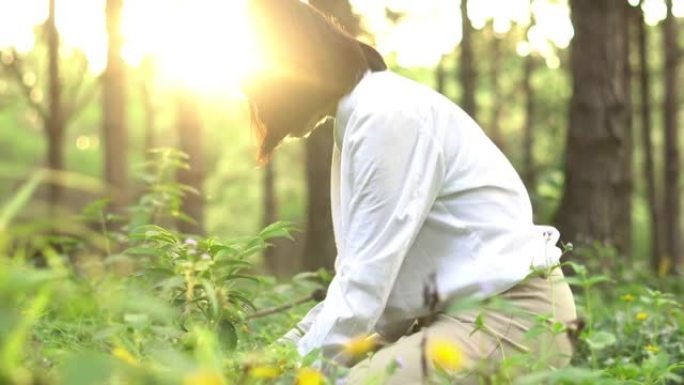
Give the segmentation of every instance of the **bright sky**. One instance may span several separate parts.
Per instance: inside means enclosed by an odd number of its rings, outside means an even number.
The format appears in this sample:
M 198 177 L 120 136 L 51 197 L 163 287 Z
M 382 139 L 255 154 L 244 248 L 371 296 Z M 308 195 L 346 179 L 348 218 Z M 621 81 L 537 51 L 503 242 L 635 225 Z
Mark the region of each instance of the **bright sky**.
M 224 89 L 229 85 L 234 86 L 254 63 L 234 58 L 250 56 L 235 54 L 251 51 L 248 26 L 244 17 L 243 0 L 130 0 L 125 2 L 122 28 L 125 40 L 124 57 L 129 64 L 138 65 L 145 55 L 153 55 L 159 64 L 162 77 L 189 86 L 202 89 Z M 356 10 L 363 15 L 364 21 L 376 38 L 377 46 L 383 54 L 396 53 L 401 66 L 434 66 L 442 55 L 452 51 L 461 38 L 459 1 L 455 0 L 351 0 Z M 90 61 L 91 71 L 98 73 L 105 67 L 106 39 L 104 20 L 104 0 L 57 0 L 57 22 L 66 50 L 77 48 L 85 52 Z M 567 0 L 534 0 L 532 8 L 537 24 L 529 31 L 528 42 L 520 42 L 517 53 L 524 55 L 532 51 L 538 52 L 546 58 L 549 66 L 554 67 L 559 64 L 555 49 L 567 47 L 573 35 Z M 23 52 L 29 51 L 35 43 L 34 27 L 46 19 L 48 0 L 0 0 L 0 49 L 12 46 Z M 488 20 L 493 20 L 497 31 L 504 34 L 514 24 L 529 25 L 528 0 L 470 0 L 468 13 L 475 28 L 482 28 Z M 653 25 L 664 18 L 664 0 L 646 0 L 645 6 L 647 21 Z M 385 17 L 385 7 L 407 14 L 398 24 L 392 25 Z M 684 0 L 675 0 L 675 15 L 684 16 Z

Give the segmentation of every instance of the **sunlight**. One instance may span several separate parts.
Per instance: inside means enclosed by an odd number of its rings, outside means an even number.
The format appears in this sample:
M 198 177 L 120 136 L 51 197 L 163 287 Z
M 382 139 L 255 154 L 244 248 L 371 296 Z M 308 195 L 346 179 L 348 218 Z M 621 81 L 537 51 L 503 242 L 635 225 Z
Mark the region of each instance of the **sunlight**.
M 160 77 L 165 82 L 205 92 L 237 92 L 241 80 L 260 65 L 260 60 L 256 50 L 247 16 L 246 1 L 202 0 L 139 0 L 127 2 L 124 11 L 122 28 L 125 42 L 124 57 L 132 65 L 139 65 L 143 58 L 148 55 L 157 63 Z
M 184 87 L 203 92 L 237 94 L 241 79 L 265 63 L 257 53 L 247 17 L 246 0 L 124 0 L 122 31 L 124 42 L 122 56 L 130 66 L 139 66 L 145 58 L 152 58 L 160 84 L 172 87 Z M 350 0 L 357 12 L 362 15 L 366 29 L 374 36 L 374 43 L 383 55 L 395 55 L 400 66 L 408 67 L 415 66 L 429 67 L 437 64 L 443 55 L 452 52 L 461 40 L 459 1 L 455 0 L 416 1 L 412 0 Z M 104 70 L 106 62 L 105 0 L 58 0 L 57 5 L 57 22 L 65 54 L 78 48 L 88 59 L 90 72 L 96 76 Z M 551 68 L 558 63 L 557 49 L 568 47 L 573 35 L 567 0 L 553 1 L 534 0 L 532 8 L 536 21 L 526 40 L 518 45 L 519 55 L 536 53 L 544 57 Z M 47 18 L 48 0 L 0 0 L 0 48 L 14 47 L 20 52 L 29 52 L 36 43 L 36 27 Z M 470 3 L 468 13 L 475 28 L 482 28 L 492 19 L 497 33 L 504 34 L 515 24 L 523 26 L 529 25 L 528 0 L 477 0 Z M 643 5 L 648 23 L 654 25 L 664 18 L 664 0 L 646 0 Z M 390 22 L 386 16 L 386 7 L 403 15 L 397 23 Z M 684 17 L 684 0 L 674 0 L 674 14 Z
M 122 57 L 131 66 L 139 66 L 145 57 L 150 57 L 156 66 L 157 74 L 162 84 L 172 87 L 183 87 L 202 92 L 238 94 L 240 81 L 261 62 L 255 49 L 247 17 L 246 0 L 130 0 L 124 2 L 121 28 L 124 41 Z M 56 21 L 62 43 L 62 52 L 67 53 L 75 49 L 82 51 L 88 59 L 90 72 L 96 75 L 102 72 L 106 65 L 105 0 L 59 0 L 57 4 Z M 47 18 L 48 0 L 0 0 L 0 48 L 13 47 L 21 52 L 29 52 L 36 43 L 35 28 Z

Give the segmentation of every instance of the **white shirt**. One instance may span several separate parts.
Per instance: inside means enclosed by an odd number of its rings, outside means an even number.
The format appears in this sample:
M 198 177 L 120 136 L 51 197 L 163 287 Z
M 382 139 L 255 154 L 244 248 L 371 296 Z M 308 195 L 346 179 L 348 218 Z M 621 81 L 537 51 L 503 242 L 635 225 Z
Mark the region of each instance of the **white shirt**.
M 391 339 L 398 338 L 415 319 L 429 313 L 422 295 L 426 284 L 435 284 L 441 301 L 456 300 L 472 295 L 491 296 L 509 289 L 521 281 L 535 268 L 548 267 L 558 262 L 561 252 L 556 246 L 559 234 L 554 228 L 533 225 L 531 204 L 524 185 L 508 160 L 466 113 L 448 99 L 431 89 L 386 70 L 367 74 L 353 90 L 339 102 L 336 119 L 331 188 L 333 222 L 338 255 L 335 264 L 336 274 L 329 287 L 326 299 L 311 310 L 298 326 L 306 333 L 297 342 L 300 355 L 321 347 L 324 355 L 335 358 L 345 343 L 352 338 L 376 332 Z

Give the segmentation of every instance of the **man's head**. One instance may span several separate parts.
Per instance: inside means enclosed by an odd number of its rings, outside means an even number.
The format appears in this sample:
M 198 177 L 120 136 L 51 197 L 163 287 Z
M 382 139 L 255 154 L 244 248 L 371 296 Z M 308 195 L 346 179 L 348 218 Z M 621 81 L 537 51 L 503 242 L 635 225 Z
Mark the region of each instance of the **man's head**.
M 250 12 L 253 19 L 259 48 L 266 63 L 264 68 L 251 76 L 245 83 L 243 89 L 250 102 L 253 123 L 257 129 L 260 141 L 259 159 L 267 161 L 271 153 L 286 136 L 302 136 L 312 129 L 313 125 L 327 114 L 332 114 L 338 100 L 352 89 L 367 71 L 385 65 L 380 55 L 371 48 L 360 43 L 315 9 L 299 0 L 250 0 Z

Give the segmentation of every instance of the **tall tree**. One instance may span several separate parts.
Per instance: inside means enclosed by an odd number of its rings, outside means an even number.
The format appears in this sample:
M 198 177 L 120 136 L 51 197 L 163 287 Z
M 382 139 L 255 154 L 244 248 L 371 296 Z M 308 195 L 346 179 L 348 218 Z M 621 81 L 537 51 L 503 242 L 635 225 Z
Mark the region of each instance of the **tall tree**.
M 524 58 L 523 67 L 522 87 L 524 102 L 523 144 L 523 179 L 528 190 L 531 194 L 536 191 L 537 177 L 537 170 L 535 162 L 534 152 L 535 134 L 534 130 L 535 120 L 535 91 L 532 80 L 536 65 L 535 56 L 531 52 Z M 528 6 L 529 24 L 525 30 L 525 39 L 527 39 L 530 31 L 535 22 L 532 6 L 533 0 L 529 0 Z
M 445 56 L 442 56 L 436 67 L 435 72 L 435 77 L 436 91 L 446 96 L 446 80 L 447 80 L 445 68 Z
M 153 61 L 151 57 L 146 57 L 143 61 L 140 69 L 141 77 L 139 80 L 139 87 L 142 100 L 142 105 L 144 113 L 144 148 L 146 152 L 156 147 L 156 137 L 155 133 L 156 119 L 156 106 L 154 100 L 153 87 L 154 65 Z
M 678 123 L 678 65 L 680 53 L 678 39 L 677 23 L 672 11 L 672 0 L 666 0 L 667 8 L 667 15 L 663 25 L 663 38 L 665 58 L 664 79 L 664 137 L 665 149 L 664 202 L 665 208 L 663 212 L 665 239 L 666 260 L 660 261 L 663 273 L 668 273 L 672 271 L 672 265 L 677 266 L 681 261 L 680 238 L 680 190 L 679 186 L 680 166 Z
M 47 113 L 44 118 L 45 130 L 48 140 L 48 156 L 47 160 L 48 168 L 55 171 L 61 171 L 64 167 L 64 156 L 63 152 L 64 142 L 64 120 L 62 114 L 62 85 L 60 77 L 59 54 L 60 40 L 56 25 L 56 0 L 50 0 L 48 17 L 46 23 L 46 34 L 48 53 L 48 90 L 49 96 Z M 62 193 L 62 188 L 59 183 L 51 183 L 49 190 L 49 203 L 53 207 L 59 203 Z
M 333 122 L 329 120 L 311 134 L 306 144 L 306 168 L 308 196 L 307 201 L 308 214 L 305 246 L 302 260 L 304 269 L 311 270 L 322 268 L 333 269 L 336 254 L 330 206 L 330 169 L 333 145 Z M 358 35 L 360 29 L 358 19 L 353 12 L 348 0 L 310 0 L 310 4 L 315 7 L 323 13 L 336 19 L 345 30 L 353 35 Z
M 630 244 L 631 214 L 631 173 L 629 161 L 630 151 L 627 123 L 628 106 L 624 78 L 624 29 L 625 17 L 623 1 L 607 0 L 570 0 L 575 35 L 571 48 L 571 68 L 573 80 L 573 92 L 570 108 L 570 118 L 567 136 L 565 167 L 565 188 L 556 219 L 565 239 L 580 243 L 595 240 L 607 242 L 616 246 L 621 252 L 627 252 Z
M 476 94 L 476 69 L 474 65 L 474 56 L 472 38 L 473 27 L 467 13 L 468 4 L 468 0 L 461 0 L 462 32 L 462 40 L 460 46 L 460 63 L 459 76 L 462 89 L 462 99 L 461 106 L 469 115 L 475 119 L 477 114 Z
M 501 121 L 501 115 L 503 110 L 502 95 L 500 76 L 502 61 L 502 43 L 500 38 L 495 35 L 493 21 L 491 26 L 492 34 L 490 44 L 491 53 L 490 64 L 490 75 L 492 98 L 492 105 L 490 119 L 490 134 L 492 139 L 500 149 L 504 150 L 505 147 L 500 125 Z
M 196 193 L 187 194 L 184 198 L 182 208 L 183 213 L 192 218 L 195 222 L 189 222 L 181 219 L 178 224 L 179 230 L 186 233 L 201 234 L 204 228 L 204 207 L 203 190 L 204 178 L 203 129 L 200 106 L 197 98 L 190 91 L 184 90 L 179 92 L 176 99 L 177 121 L 177 128 L 179 144 L 179 149 L 188 155 L 188 168 L 178 170 L 178 183 L 189 186 L 195 189 Z
M 59 181 L 60 171 L 64 170 L 64 146 L 65 132 L 69 122 L 75 119 L 94 98 L 97 87 L 84 87 L 88 66 L 87 59 L 82 55 L 76 55 L 72 58 L 74 64 L 72 70 L 76 77 L 68 88 L 64 87 L 64 75 L 60 63 L 60 40 L 59 33 L 56 27 L 56 0 L 50 0 L 48 4 L 48 17 L 44 25 L 44 33 L 47 50 L 47 88 L 47 101 L 42 101 L 38 78 L 35 74 L 43 71 L 35 69 L 28 69 L 24 60 L 13 48 L 0 51 L 0 69 L 4 70 L 15 82 L 28 105 L 40 118 L 47 145 L 46 166 L 51 170 L 56 171 L 55 176 L 48 187 L 48 201 L 49 205 L 53 210 L 60 202 L 64 191 Z
M 122 45 L 121 26 L 122 0 L 106 0 L 106 24 L 108 40 L 107 66 L 102 77 L 102 95 L 103 121 L 102 132 L 104 152 L 104 174 L 105 180 L 113 190 L 111 196 L 116 206 L 120 207 L 126 204 L 127 198 L 127 152 L 128 148 L 127 137 L 125 94 L 125 67 L 121 54 Z
M 641 117 L 641 141 L 644 159 L 642 171 L 646 185 L 646 192 L 649 209 L 651 225 L 650 229 L 651 235 L 651 262 L 654 269 L 658 268 L 662 251 L 660 224 L 661 219 L 659 213 L 655 175 L 654 154 L 652 136 L 653 129 L 652 124 L 651 83 L 649 57 L 649 35 L 644 16 L 643 5 L 645 0 L 641 0 L 636 20 L 638 32 L 638 46 L 640 91 Z
M 524 59 L 524 68 L 522 86 L 524 102 L 523 144 L 523 178 L 529 191 L 536 191 L 537 176 L 537 172 L 534 155 L 534 142 L 535 134 L 534 130 L 535 120 L 535 92 L 532 79 L 535 68 L 535 59 L 531 52 Z

